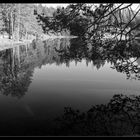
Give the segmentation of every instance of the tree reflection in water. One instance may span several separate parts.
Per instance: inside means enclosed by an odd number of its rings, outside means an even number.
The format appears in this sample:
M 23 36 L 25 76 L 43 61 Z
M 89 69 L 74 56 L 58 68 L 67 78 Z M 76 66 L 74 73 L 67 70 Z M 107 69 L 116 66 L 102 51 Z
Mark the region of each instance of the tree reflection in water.
M 60 117 L 59 117 L 55 120 L 57 123 L 57 129 L 55 130 L 55 134 L 58 135 L 69 135 L 74 136 L 72 135 L 87 136 L 126 136 L 139 135 L 140 133 L 140 96 L 134 96 L 136 95 L 128 96 L 120 94 L 116 94 L 118 95 L 114 95 L 112 99 L 110 100 L 108 104 L 104 105 L 104 104 L 92 106 L 87 112 L 81 112 L 78 110 L 73 109 L 70 107 L 65 107 L 64 110 L 64 114 Z
M 90 41 L 84 38 L 68 39 L 62 39 L 49 39 L 45 41 L 34 41 L 30 44 L 15 47 L 15 48 L 8 49 L 0 52 L 1 67 L 0 76 L 1 74 L 0 81 L 0 90 L 2 94 L 15 96 L 19 98 L 23 96 L 27 91 L 29 86 L 32 81 L 31 78 L 33 74 L 35 68 L 37 67 L 41 68 L 42 65 L 50 64 L 54 63 L 57 65 L 66 64 L 69 68 L 69 64 L 71 61 L 75 61 L 75 63 L 80 62 L 85 59 L 87 64 L 92 61 L 94 67 L 99 69 L 105 65 L 105 63 L 110 63 L 112 68 L 118 72 L 125 73 L 128 80 L 129 79 L 133 79 L 140 80 L 140 67 L 138 62 L 140 55 L 140 51 L 139 44 L 138 40 L 131 40 L 133 41 L 124 40 L 118 41 L 110 39 L 104 40 L 94 40 Z
M 53 121 L 53 122 L 47 119 L 40 120 L 38 119 L 29 118 L 21 120 L 20 121 L 19 123 L 14 120 L 9 123 L 17 124 L 13 126 L 9 124 L 7 129 L 7 125 L 3 124 L 0 125 L 4 127 L 2 127 L 1 130 L 0 135 L 11 135 L 37 136 L 41 135 L 42 136 L 139 136 L 140 134 L 140 96 L 131 95 L 129 96 L 121 94 L 115 94 L 110 100 L 107 104 L 93 105 L 88 111 L 82 112 L 80 110 L 71 108 L 72 107 L 66 107 L 64 108 L 64 112 L 61 116 L 57 116 Z
M 112 64 L 111 68 L 116 70 L 118 72 L 125 73 L 128 80 L 129 79 L 135 79 L 139 80 L 140 78 L 140 67 L 137 62 L 137 60 L 140 56 L 140 50 L 139 46 L 140 46 L 134 39 L 132 42 L 125 40 L 120 41 L 112 40 L 98 41 L 94 40 L 93 39 L 91 43 L 88 42 L 82 38 L 82 40 L 78 39 L 76 42 L 76 39 L 71 40 L 71 44 L 70 47 L 64 48 L 60 50 L 55 50 L 58 52 L 61 59 L 62 61 L 63 59 L 63 63 L 67 63 L 73 60 L 75 60 L 76 64 L 79 60 L 79 62 L 83 59 L 87 60 L 87 64 L 92 61 L 93 65 L 94 66 L 98 69 L 99 69 L 107 62 Z
M 10 95 L 14 97 L 20 98 L 25 95 L 25 92 L 27 92 L 28 87 L 31 81 L 30 77 L 32 74 L 32 70 L 27 70 L 26 73 L 22 70 L 22 72 L 21 73 L 20 65 L 16 63 L 17 61 L 14 62 L 14 58 L 11 57 L 13 57 L 11 52 L 13 52 L 10 50 L 6 50 L 4 54 L 3 52 L 3 58 L 2 56 L 3 62 L 2 66 L 1 64 L 2 69 L 0 75 L 1 75 L 0 78 L 0 86 L 1 84 L 0 89 L 1 93 L 7 96 Z
M 24 96 L 27 91 L 29 86 L 32 81 L 33 72 L 36 67 L 41 68 L 42 65 L 50 64 L 54 64 L 58 65 L 65 64 L 69 67 L 69 64 L 71 61 L 80 62 L 85 58 L 87 64 L 92 61 L 94 67 L 98 69 L 102 67 L 107 63 L 111 63 L 111 68 L 121 73 L 125 73 L 127 79 L 131 79 L 140 80 L 140 64 L 139 66 L 140 51 L 139 44 L 137 40 L 129 41 L 124 40 L 117 42 L 114 40 L 104 40 L 100 41 L 95 40 L 89 41 L 83 38 L 78 38 L 76 39 L 56 39 L 43 41 L 34 41 L 30 44 L 25 45 L 1 51 L 0 54 L 0 93 L 6 95 L 10 95 L 14 97 L 20 98 Z M 140 133 L 139 126 L 140 112 L 139 114 L 140 106 L 140 96 L 127 96 L 120 94 L 122 95 L 114 95 L 113 97 L 107 105 L 98 105 L 94 106 L 86 112 L 82 113 L 78 110 L 75 110 L 69 107 L 65 107 L 63 116 L 58 119 L 53 122 L 55 123 L 51 127 L 50 131 L 48 131 L 47 126 L 43 126 L 43 132 L 40 133 L 43 135 L 100 135 L 135 135 Z M 29 134 L 31 132 L 26 132 Z

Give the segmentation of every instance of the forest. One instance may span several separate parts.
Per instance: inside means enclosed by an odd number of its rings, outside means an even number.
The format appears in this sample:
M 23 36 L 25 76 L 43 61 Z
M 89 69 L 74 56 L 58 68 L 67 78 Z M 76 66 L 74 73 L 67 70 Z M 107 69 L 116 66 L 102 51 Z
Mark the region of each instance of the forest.
M 62 7 L 58 7 L 56 8 L 44 6 L 41 4 L 17 4 L 13 3 L 9 4 L 5 3 L 0 3 L 0 25 L 1 39 L 6 37 L 15 41 L 18 41 L 32 39 L 39 39 L 44 38 L 44 35 L 48 35 L 51 36 L 55 35 L 59 36 L 62 35 L 69 36 L 71 35 L 78 36 L 90 39 L 94 39 L 95 37 L 99 39 L 104 38 L 102 37 L 108 38 L 109 35 L 114 38 L 125 39 L 136 37 L 139 33 L 139 18 L 140 14 L 139 13 L 140 9 L 136 10 L 132 10 L 131 5 L 132 7 L 133 3 L 128 4 L 120 3 L 121 4 L 109 3 L 104 4 L 102 3 L 97 5 L 97 4 L 78 3 L 74 4 L 74 3 L 68 5 L 66 8 Z
M 38 24 L 37 16 L 35 13 L 36 11 L 39 15 L 40 14 L 43 12 L 48 17 L 52 15 L 52 13 L 56 10 L 53 8 L 46 8 L 41 5 L 42 4 L 37 5 L 33 4 L 12 4 L 14 3 L 9 4 L 5 3 L 7 4 L 2 3 L 1 5 L 0 3 L 0 26 L 1 38 L 8 38 L 16 41 L 28 39 L 31 39 L 40 35 L 43 33 L 42 26 Z

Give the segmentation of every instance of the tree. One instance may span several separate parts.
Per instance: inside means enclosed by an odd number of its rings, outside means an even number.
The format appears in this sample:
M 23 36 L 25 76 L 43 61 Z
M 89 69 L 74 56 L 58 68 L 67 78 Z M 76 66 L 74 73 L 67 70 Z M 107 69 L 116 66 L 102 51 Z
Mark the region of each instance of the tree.
M 29 34 L 30 35 L 37 36 L 35 35 L 40 34 L 42 33 L 42 29 L 41 28 L 38 24 L 37 22 L 36 15 L 34 15 L 34 6 L 30 4 L 22 4 L 20 7 L 20 17 L 19 24 L 18 24 L 20 28 L 20 37 L 23 38 L 23 36 L 26 40 L 27 39 Z
M 3 22 L 3 29 L 2 30 L 7 32 L 9 34 L 9 38 L 10 40 L 13 30 L 13 10 L 15 6 L 15 4 L 2 4 L 0 5 L 1 13 L 1 18 Z
M 139 135 L 140 133 L 140 129 L 139 131 L 140 126 L 139 119 L 140 111 L 139 113 L 140 101 L 140 96 L 131 95 L 129 96 L 121 94 L 115 94 L 110 100 L 107 104 L 104 104 L 94 105 L 88 110 L 84 112 L 79 111 L 81 110 L 70 108 L 72 107 L 66 107 L 64 108 L 64 112 L 62 116 L 56 118 L 55 120 L 57 123 L 56 128 L 57 135 L 73 136 L 77 135 L 88 136 L 131 136 Z
M 26 40 L 28 35 L 33 36 L 37 36 L 35 35 L 43 33 L 41 28 L 38 24 L 37 21 L 35 13 L 34 15 L 35 6 L 32 4 L 1 4 L 0 6 L 2 18 L 4 24 L 4 28 L 3 30 L 9 34 L 9 39 L 19 40 L 24 38 Z

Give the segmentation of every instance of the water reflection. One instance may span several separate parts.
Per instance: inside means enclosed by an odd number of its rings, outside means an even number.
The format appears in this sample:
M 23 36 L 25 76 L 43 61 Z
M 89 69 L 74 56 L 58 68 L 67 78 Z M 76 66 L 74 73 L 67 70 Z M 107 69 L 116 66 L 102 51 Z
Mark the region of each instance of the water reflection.
M 0 135 L 13 136 L 18 136 L 16 135 L 25 136 L 59 136 L 139 136 L 140 134 L 140 96 L 133 95 L 127 96 L 129 95 L 117 94 L 110 99 L 108 103 L 104 104 L 98 104 L 94 105 L 91 107 L 86 111 L 82 111 L 77 108 L 74 108 L 69 106 L 64 108 L 64 111 L 62 115 L 57 115 L 53 121 L 50 121 L 46 118 L 42 120 L 41 119 L 29 118 L 25 118 L 21 120 L 16 119 L 16 120 L 13 119 L 9 122 L 1 122 L 0 130 Z
M 5 95 L 11 95 L 20 98 L 25 95 L 32 80 L 33 73 L 35 68 L 40 68 L 44 65 L 49 64 L 54 64 L 59 66 L 64 64 L 69 68 L 70 63 L 74 61 L 76 65 L 80 61 L 85 60 L 87 65 L 92 62 L 93 67 L 96 67 L 98 71 L 102 66 L 103 68 L 106 63 L 110 63 L 111 68 L 118 72 L 126 74 L 127 79 L 133 79 L 140 80 L 140 68 L 139 63 L 140 51 L 139 46 L 137 41 L 129 42 L 124 40 L 116 43 L 115 41 L 111 40 L 100 42 L 93 41 L 89 42 L 80 38 L 74 39 L 66 39 L 49 39 L 45 41 L 34 41 L 30 44 L 18 46 L 16 46 L 13 48 L 4 50 L 0 52 L 0 67 L 1 65 L 0 74 L 0 92 Z
M 140 122 L 139 124 L 140 116 L 140 96 L 136 96 L 134 95 L 128 96 L 120 94 L 115 94 L 107 104 L 100 104 L 92 106 L 88 111 L 84 112 L 74 109 L 70 107 L 66 107 L 65 106 L 63 115 L 55 120 L 57 124 L 56 126 L 55 135 L 65 135 L 92 136 L 131 136 L 135 135 L 139 136 L 140 132 Z
M 1 67 L 0 78 L 0 84 L 1 84 L 0 88 L 0 92 L 5 95 L 11 95 L 20 98 L 26 93 L 30 84 L 32 80 L 32 78 L 31 80 L 34 70 L 34 68 L 37 67 L 41 68 L 41 66 L 46 64 L 48 63 L 50 64 L 55 63 L 58 65 L 61 63 L 59 59 L 61 59 L 59 57 L 53 48 L 56 46 L 57 47 L 62 46 L 60 40 L 49 40 L 42 42 L 40 41 L 36 42 L 34 41 L 30 44 L 18 46 L 16 46 L 13 48 L 1 51 L 0 54 Z M 67 43 L 67 39 L 66 41 L 62 41 L 62 44 L 63 42 Z M 66 44 L 63 44 L 64 45 L 66 46 Z
M 110 64 L 114 66 L 110 67 L 118 72 L 125 73 L 128 80 L 129 79 L 135 79 L 139 80 L 140 78 L 139 71 L 140 73 L 140 67 L 138 63 L 134 63 L 137 62 L 140 56 L 140 51 L 139 46 L 135 40 L 132 42 L 123 41 L 119 42 L 113 41 L 111 40 L 100 43 L 101 42 L 91 42 L 93 43 L 84 42 L 83 40 L 80 40 L 76 41 L 71 41 L 71 46 L 62 50 L 56 50 L 60 55 L 63 60 L 63 61 L 68 62 L 72 60 L 78 61 L 81 61 L 83 58 L 86 59 L 86 63 L 92 62 L 94 67 L 95 67 L 98 69 L 99 69 L 105 65 L 105 62 L 112 63 Z
M 0 128 L 2 130 L 5 125 L 5 134 L 15 134 L 14 129 L 15 128 L 14 123 L 19 120 L 20 129 L 16 128 L 21 132 L 19 134 L 27 135 L 34 131 L 33 134 L 37 133 L 44 135 L 79 135 L 125 135 L 130 134 L 130 132 L 138 134 L 136 122 L 138 122 L 139 98 L 136 94 L 139 94 L 140 88 L 139 89 L 140 69 L 140 49 L 137 41 L 129 42 L 125 41 L 117 42 L 110 40 L 99 42 L 95 41 L 91 42 L 80 38 L 75 39 L 49 39 L 45 41 L 34 41 L 30 44 L 17 46 L 13 48 L 0 51 L 0 91 L 1 95 L 7 95 L 5 96 L 1 96 L 0 100 L 1 106 L 0 111 L 2 112 L 0 119 L 2 124 Z M 63 106 L 69 106 L 73 108 L 65 108 L 64 116 L 58 121 L 58 125 L 56 130 L 50 128 L 52 124 L 49 124 L 47 118 L 54 118 L 63 112 Z M 83 111 L 87 110 L 93 104 L 93 108 L 83 114 L 72 109 L 76 107 Z M 6 120 L 13 124 L 12 128 L 7 133 L 7 128 L 8 126 Z M 126 96 L 125 94 L 135 94 L 135 96 Z M 124 95 L 115 95 L 114 94 L 122 92 Z M 131 121 L 126 113 L 127 112 L 131 118 Z M 122 105 L 124 108 L 123 112 L 121 109 Z M 7 98 L 12 96 L 17 98 Z M 37 130 L 39 125 L 41 129 Z M 26 130 L 26 134 L 22 132 Z M 111 98 L 114 95 L 111 101 L 109 101 Z M 135 110 L 131 115 L 133 109 Z M 31 122 L 29 127 L 29 122 Z

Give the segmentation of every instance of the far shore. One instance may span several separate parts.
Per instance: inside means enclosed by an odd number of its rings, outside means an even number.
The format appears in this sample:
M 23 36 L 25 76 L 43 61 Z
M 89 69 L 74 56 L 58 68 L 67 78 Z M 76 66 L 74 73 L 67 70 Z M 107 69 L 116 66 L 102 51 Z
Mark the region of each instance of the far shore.
M 23 40 L 17 41 L 11 39 L 5 38 L 0 38 L 0 51 L 6 49 L 14 47 L 18 45 L 22 45 L 31 43 L 34 39 L 27 40 Z M 77 38 L 77 36 L 59 36 L 51 35 L 53 36 L 46 35 L 44 36 L 42 37 L 44 38 L 38 39 L 42 41 L 49 39 L 64 38 Z
M 56 36 L 57 35 L 48 36 L 50 35 L 46 35 L 40 40 L 44 41 L 43 40 L 49 39 L 62 38 L 77 38 L 77 36 L 64 36 L 60 35 Z

